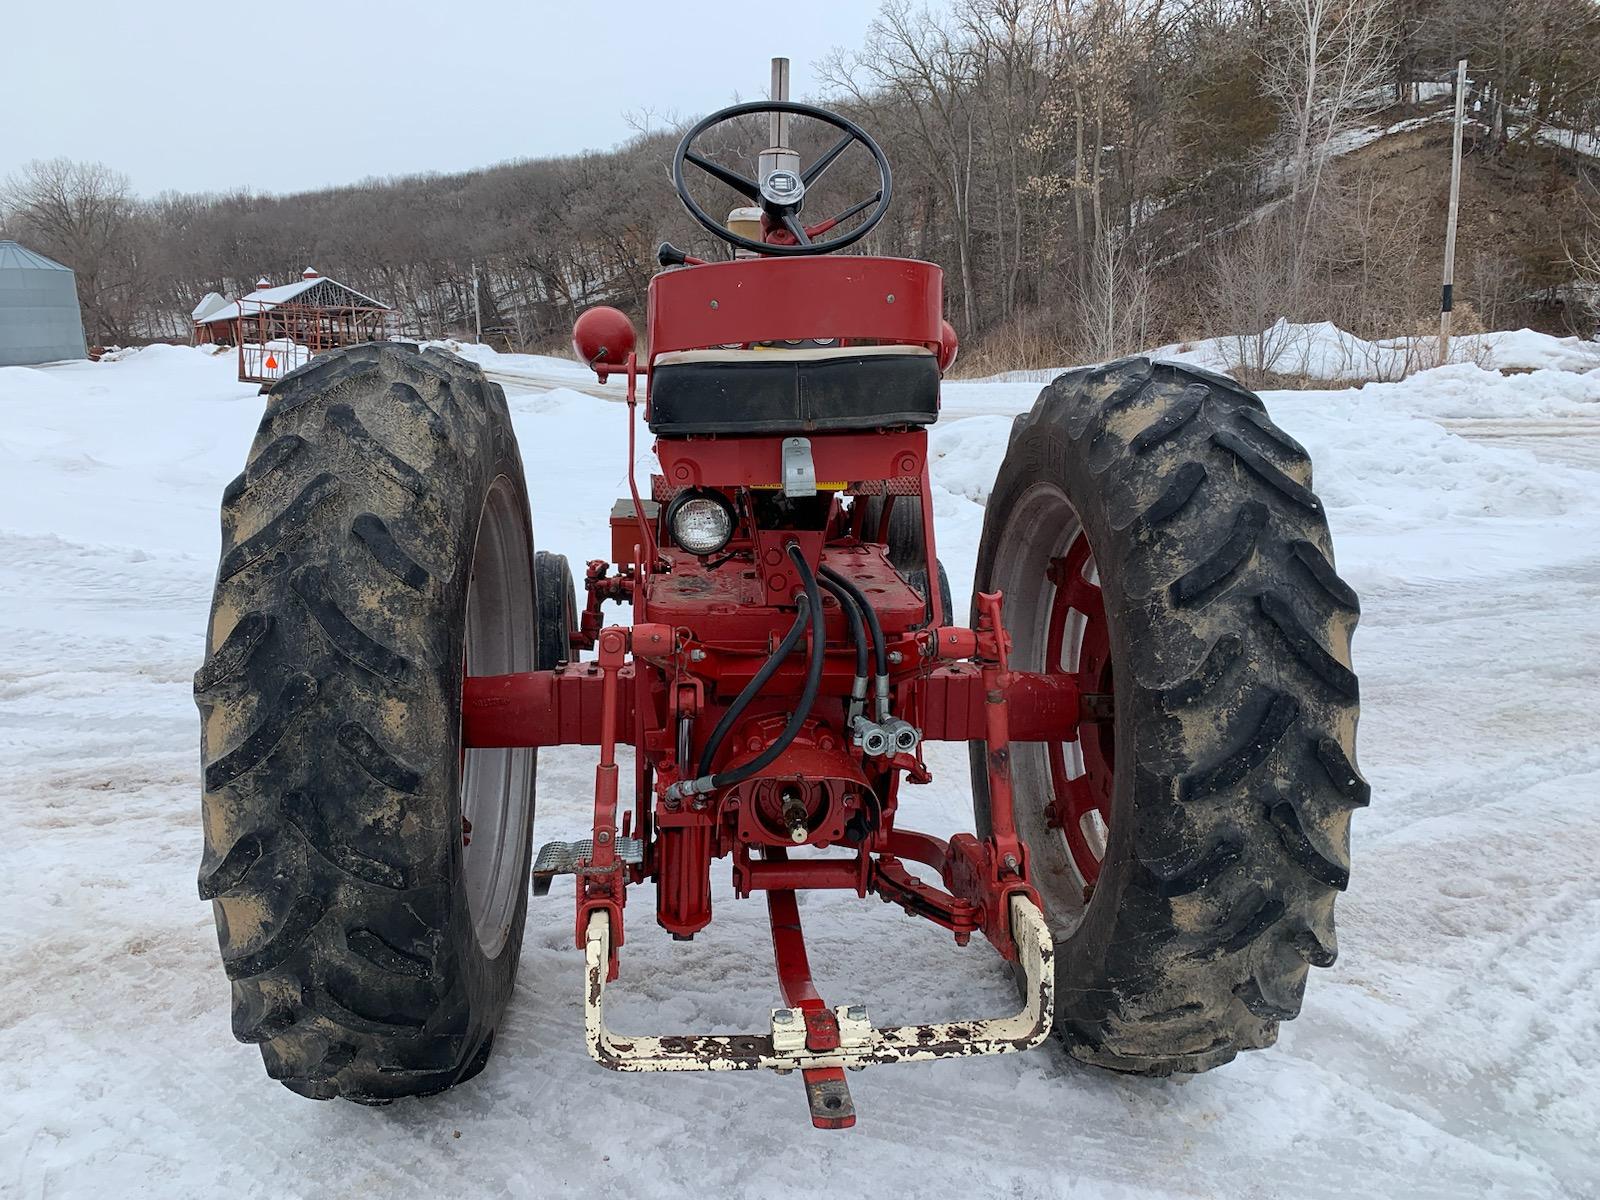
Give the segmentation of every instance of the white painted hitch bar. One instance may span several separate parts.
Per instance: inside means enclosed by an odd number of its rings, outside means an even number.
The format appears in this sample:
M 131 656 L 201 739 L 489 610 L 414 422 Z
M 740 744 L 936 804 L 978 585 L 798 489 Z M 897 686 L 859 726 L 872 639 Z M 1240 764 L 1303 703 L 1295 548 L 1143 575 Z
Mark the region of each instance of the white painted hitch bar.
M 618 1071 L 659 1072 L 771 1069 L 781 1072 L 1012 1053 L 1039 1045 L 1050 1032 L 1055 1006 L 1054 953 L 1052 938 L 1039 909 L 1023 895 L 1011 896 L 1011 927 L 1026 983 L 1024 1007 L 1012 1015 L 992 1018 L 874 1028 L 861 1005 L 837 1006 L 840 1048 L 817 1053 L 806 1048 L 804 1024 L 797 1009 L 774 1009 L 771 1032 L 759 1034 L 657 1036 L 628 1036 L 609 1030 L 604 1021 L 604 991 L 610 950 L 609 923 L 604 912 L 591 915 L 586 937 L 585 1022 L 588 1051 L 602 1065 Z

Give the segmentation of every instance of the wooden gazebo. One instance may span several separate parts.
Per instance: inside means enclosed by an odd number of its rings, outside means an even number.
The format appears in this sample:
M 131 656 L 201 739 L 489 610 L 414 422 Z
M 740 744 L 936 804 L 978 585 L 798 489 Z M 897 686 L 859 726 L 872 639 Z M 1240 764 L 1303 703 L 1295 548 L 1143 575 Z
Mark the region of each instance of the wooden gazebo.
M 389 335 L 394 313 L 388 306 L 308 267 L 296 283 L 275 286 L 263 278 L 253 292 L 220 306 L 203 301 L 194 314 L 194 340 L 237 347 L 240 381 L 270 383 L 322 352 L 362 342 L 380 340 Z

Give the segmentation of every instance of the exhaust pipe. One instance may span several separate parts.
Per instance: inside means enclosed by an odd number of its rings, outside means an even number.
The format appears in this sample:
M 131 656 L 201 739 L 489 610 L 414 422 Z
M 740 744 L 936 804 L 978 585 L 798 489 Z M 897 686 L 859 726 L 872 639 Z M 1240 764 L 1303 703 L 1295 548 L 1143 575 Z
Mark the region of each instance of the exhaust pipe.
M 798 174 L 800 170 L 800 155 L 789 146 L 791 113 L 770 113 L 768 117 L 769 133 L 769 147 L 758 156 L 758 181 L 765 180 L 774 170 L 786 170 Z M 770 100 L 787 102 L 789 98 L 790 62 L 788 58 L 779 57 L 771 60 L 772 66 Z

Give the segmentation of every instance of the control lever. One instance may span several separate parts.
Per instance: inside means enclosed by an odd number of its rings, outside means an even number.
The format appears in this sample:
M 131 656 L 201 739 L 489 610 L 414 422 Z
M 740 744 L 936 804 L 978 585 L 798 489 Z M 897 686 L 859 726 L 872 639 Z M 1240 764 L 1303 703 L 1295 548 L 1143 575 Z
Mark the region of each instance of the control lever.
M 690 255 L 674 246 L 669 242 L 664 241 L 658 246 L 657 255 L 658 263 L 663 267 L 704 265 L 706 260 Z

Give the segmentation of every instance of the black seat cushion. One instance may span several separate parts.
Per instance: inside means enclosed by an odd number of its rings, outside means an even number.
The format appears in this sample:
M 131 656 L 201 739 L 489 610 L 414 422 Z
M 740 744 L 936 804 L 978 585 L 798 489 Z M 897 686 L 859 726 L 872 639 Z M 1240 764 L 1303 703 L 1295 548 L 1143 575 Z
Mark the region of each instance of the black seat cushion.
M 888 426 L 932 424 L 938 417 L 939 371 L 933 354 L 910 349 L 903 353 L 883 353 L 879 347 L 853 353 L 848 349 L 817 353 L 742 351 L 666 356 L 651 367 L 649 428 L 658 435 L 779 433 L 876 429 Z

